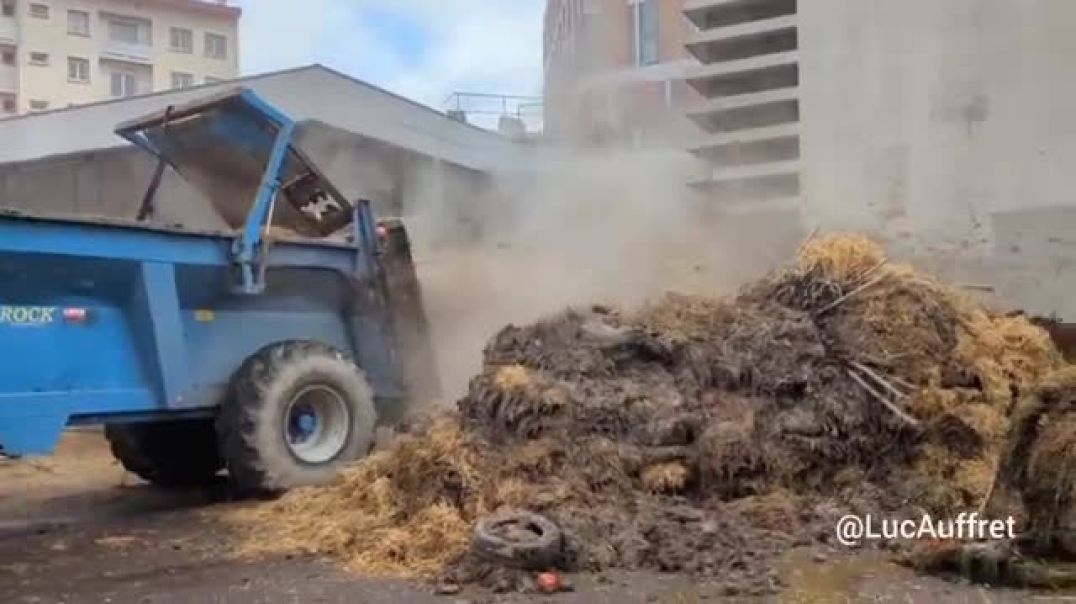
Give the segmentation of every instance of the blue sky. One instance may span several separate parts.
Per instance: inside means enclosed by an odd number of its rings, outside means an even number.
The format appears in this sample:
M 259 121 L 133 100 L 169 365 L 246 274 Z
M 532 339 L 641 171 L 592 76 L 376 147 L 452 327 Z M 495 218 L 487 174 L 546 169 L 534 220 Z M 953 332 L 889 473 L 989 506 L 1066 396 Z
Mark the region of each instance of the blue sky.
M 245 75 L 318 62 L 441 110 L 448 94 L 460 90 L 504 94 L 537 95 L 541 93 L 541 32 L 543 0 L 238 0 L 244 9 L 240 34 L 242 71 Z

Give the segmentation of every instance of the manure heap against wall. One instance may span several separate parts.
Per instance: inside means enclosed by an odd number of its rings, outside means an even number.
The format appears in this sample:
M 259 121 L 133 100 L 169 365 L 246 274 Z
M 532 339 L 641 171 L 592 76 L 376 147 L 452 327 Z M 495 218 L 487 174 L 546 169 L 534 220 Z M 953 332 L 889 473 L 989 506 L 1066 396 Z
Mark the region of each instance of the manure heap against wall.
M 770 565 L 787 548 L 830 539 L 836 519 L 847 513 L 948 514 L 979 508 L 991 490 L 1012 415 L 1042 377 L 1064 365 L 1046 333 L 1021 317 L 1004 317 L 974 303 L 952 288 L 886 259 L 881 248 L 860 236 L 829 236 L 807 242 L 790 265 L 755 282 L 728 300 L 670 295 L 632 313 L 604 307 L 568 310 L 526 327 L 507 326 L 486 346 L 483 373 L 474 377 L 456 413 L 418 422 L 392 446 L 360 462 L 333 486 L 295 491 L 268 506 L 242 514 L 250 550 L 299 549 L 338 556 L 357 571 L 479 581 L 491 570 L 469 562 L 468 546 L 474 521 L 504 505 L 544 513 L 564 529 L 568 569 L 645 568 L 721 577 L 734 593 L 759 593 L 780 588 Z

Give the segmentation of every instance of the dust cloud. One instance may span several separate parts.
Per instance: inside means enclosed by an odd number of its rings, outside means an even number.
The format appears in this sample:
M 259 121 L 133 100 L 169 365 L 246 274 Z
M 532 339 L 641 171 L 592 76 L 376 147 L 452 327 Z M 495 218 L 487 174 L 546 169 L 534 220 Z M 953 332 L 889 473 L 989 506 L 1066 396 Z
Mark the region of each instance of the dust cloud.
M 476 199 L 445 199 L 453 187 L 435 178 L 425 204 L 418 206 L 411 222 L 419 273 L 444 387 L 444 400 L 450 402 L 464 393 L 468 378 L 479 371 L 483 344 L 508 323 L 526 323 L 570 305 L 601 304 L 632 306 L 670 291 L 716 295 L 729 292 L 752 259 L 739 255 L 712 215 L 687 185 L 693 168 L 689 154 L 674 150 L 603 151 L 544 151 L 526 172 L 500 175 L 486 184 Z M 465 208 L 463 217 L 453 213 L 448 207 Z

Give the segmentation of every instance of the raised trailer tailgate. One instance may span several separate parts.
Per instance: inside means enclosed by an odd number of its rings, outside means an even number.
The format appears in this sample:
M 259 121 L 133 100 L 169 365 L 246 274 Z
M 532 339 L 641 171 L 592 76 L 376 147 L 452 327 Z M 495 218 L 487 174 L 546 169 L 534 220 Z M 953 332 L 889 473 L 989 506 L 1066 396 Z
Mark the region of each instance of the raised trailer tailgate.
M 282 133 L 293 126 L 292 121 L 245 89 L 237 89 L 189 104 L 177 106 L 120 125 L 115 132 L 160 158 L 204 194 L 231 227 L 241 228 L 264 179 L 277 141 Z M 278 192 L 287 202 L 274 205 L 273 224 L 306 235 L 319 237 L 328 235 L 346 225 L 352 217 L 352 204 L 341 195 L 302 151 L 288 142 Z

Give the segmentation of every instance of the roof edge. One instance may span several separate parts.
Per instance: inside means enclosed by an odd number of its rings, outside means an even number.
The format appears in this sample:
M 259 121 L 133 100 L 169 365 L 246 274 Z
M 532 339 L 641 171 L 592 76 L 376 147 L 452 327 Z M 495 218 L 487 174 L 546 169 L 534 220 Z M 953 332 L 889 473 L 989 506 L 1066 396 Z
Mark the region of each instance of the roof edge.
M 451 119 L 445 113 L 425 104 L 347 74 L 319 63 L 314 63 L 276 71 L 265 72 L 207 84 L 202 84 L 188 88 L 163 90 L 137 96 L 97 101 L 84 104 L 16 115 L 0 119 L 0 125 L 13 121 L 33 119 L 38 117 L 82 110 L 110 104 L 116 104 L 141 99 L 148 99 L 181 92 L 187 92 L 221 86 L 241 87 L 250 82 L 307 71 L 319 71 L 340 78 L 349 82 L 391 97 L 398 100 L 447 120 Z M 456 121 L 455 123 L 492 137 L 508 139 L 499 133 L 467 122 Z
M 238 6 L 230 4 L 225 4 L 222 0 L 218 1 L 202 0 L 150 0 L 151 3 L 171 7 L 180 10 L 187 10 L 204 13 L 220 15 L 231 17 L 237 19 L 242 15 L 242 8 Z
M 307 66 L 311 68 L 318 68 L 338 77 L 367 88 L 381 93 L 387 95 L 416 107 L 435 114 L 444 119 L 450 119 L 447 114 L 428 105 L 357 78 L 320 63 L 316 63 Z M 486 129 L 464 121 L 451 120 L 461 125 L 498 138 L 507 138 L 502 135 L 494 131 Z
M 0 125 L 12 121 L 32 119 L 43 116 L 76 111 L 112 104 L 117 104 L 142 99 L 148 99 L 181 92 L 186 92 L 214 87 L 229 86 L 240 86 L 244 83 L 267 78 L 321 68 L 326 69 L 319 64 L 311 64 L 282 70 L 262 73 L 211 83 L 205 83 L 187 88 L 162 90 L 136 96 L 101 100 L 77 105 L 27 113 L 0 118 Z

